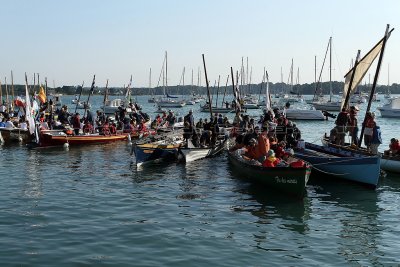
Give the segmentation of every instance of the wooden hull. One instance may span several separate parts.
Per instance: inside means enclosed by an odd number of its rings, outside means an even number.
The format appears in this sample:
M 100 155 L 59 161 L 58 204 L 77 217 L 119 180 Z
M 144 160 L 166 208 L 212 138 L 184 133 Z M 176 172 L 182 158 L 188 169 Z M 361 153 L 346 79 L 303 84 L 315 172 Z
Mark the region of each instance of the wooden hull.
M 308 143 L 306 141 L 304 149 L 296 149 L 296 156 L 310 163 L 314 169 L 332 176 L 356 182 L 365 184 L 374 188 L 376 187 L 379 181 L 380 173 L 380 157 L 372 155 L 369 156 L 358 153 L 347 151 L 340 148 L 335 148 Z
M 305 188 L 311 173 L 311 167 L 307 164 L 303 167 L 299 168 L 285 167 L 265 167 L 253 165 L 244 160 L 234 152 L 229 152 L 228 157 L 231 164 L 234 169 L 233 171 L 247 180 L 262 184 L 272 190 L 279 190 L 279 191 L 296 197 L 303 198 L 305 194 Z
M 91 135 L 77 135 L 75 136 L 71 135 L 67 135 L 63 133 L 55 133 L 53 134 L 45 133 L 40 135 L 39 147 L 51 147 L 62 146 L 67 143 L 71 146 L 87 145 L 94 144 L 100 144 L 112 142 L 125 140 L 128 138 L 128 134 L 104 135 L 95 134 Z
M 0 128 L 0 143 L 7 144 L 15 143 L 17 142 L 21 142 L 26 143 L 31 142 L 32 138 L 28 130 L 17 128 Z

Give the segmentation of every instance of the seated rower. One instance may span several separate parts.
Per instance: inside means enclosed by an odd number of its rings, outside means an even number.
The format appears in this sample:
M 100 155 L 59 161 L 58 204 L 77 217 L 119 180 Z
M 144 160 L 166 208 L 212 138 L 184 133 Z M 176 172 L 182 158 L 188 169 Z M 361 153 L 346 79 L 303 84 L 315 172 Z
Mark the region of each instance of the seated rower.
M 389 150 L 385 150 L 384 153 L 386 155 L 395 156 L 400 154 L 400 144 L 398 139 L 392 138 L 390 143 L 389 146 Z

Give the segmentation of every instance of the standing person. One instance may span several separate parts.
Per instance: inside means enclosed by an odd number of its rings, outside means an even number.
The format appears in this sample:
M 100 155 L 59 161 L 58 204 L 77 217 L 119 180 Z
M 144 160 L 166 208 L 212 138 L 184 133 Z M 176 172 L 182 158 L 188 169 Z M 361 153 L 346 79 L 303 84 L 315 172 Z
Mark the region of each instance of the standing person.
M 382 145 L 382 142 L 380 126 L 376 125 L 375 126 L 373 129 L 373 133 L 371 143 L 371 153 L 376 155 L 377 153 L 378 155 L 378 148 L 381 143 Z
M 340 145 L 344 145 L 345 142 L 346 128 L 348 124 L 349 120 L 349 114 L 346 110 L 346 108 L 342 108 L 341 112 L 339 113 L 335 122 L 336 124 L 337 133 L 336 138 L 336 144 Z
M 357 106 L 352 106 L 350 107 L 349 118 L 348 129 L 351 137 L 351 141 L 353 145 L 354 144 L 358 145 L 359 141 L 358 138 L 358 117 L 357 119 L 358 112 L 359 110 Z
M 364 129 L 364 143 L 366 146 L 368 151 L 371 151 L 371 145 L 373 134 L 373 130 L 376 125 L 375 119 L 374 118 L 374 114 L 368 111 L 366 114 L 366 115 L 363 125 L 364 123 L 365 128 Z
M 75 135 L 79 135 L 80 127 L 81 129 L 80 114 L 78 113 L 76 113 L 72 120 L 72 127 L 73 125 Z
M 194 122 L 193 111 L 194 110 L 190 109 L 188 114 L 184 117 L 184 123 L 188 122 L 187 123 L 189 124 L 189 128 L 192 130 L 193 130 L 195 126 Z

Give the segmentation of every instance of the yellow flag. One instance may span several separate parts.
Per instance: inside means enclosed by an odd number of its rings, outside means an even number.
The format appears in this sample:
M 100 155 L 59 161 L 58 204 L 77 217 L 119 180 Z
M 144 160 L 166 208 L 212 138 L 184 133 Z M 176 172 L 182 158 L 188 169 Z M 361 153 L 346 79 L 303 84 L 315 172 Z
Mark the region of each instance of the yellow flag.
M 46 102 L 46 94 L 45 94 L 43 86 L 41 86 L 40 89 L 38 96 L 39 101 L 42 103 Z

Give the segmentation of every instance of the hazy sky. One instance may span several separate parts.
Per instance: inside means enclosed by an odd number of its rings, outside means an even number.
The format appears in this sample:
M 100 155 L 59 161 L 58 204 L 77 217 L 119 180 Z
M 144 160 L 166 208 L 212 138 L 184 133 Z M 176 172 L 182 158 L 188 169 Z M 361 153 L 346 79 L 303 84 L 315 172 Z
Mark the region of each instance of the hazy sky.
M 5 76 L 10 81 L 10 71 L 13 70 L 15 83 L 23 84 L 24 72 L 28 72 L 29 80 L 33 82 L 33 73 L 40 73 L 41 81 L 47 76 L 50 87 L 55 80 L 56 86 L 81 84 L 85 80 L 85 86 L 90 86 L 92 77 L 96 73 L 96 85 L 105 86 L 106 79 L 110 79 L 110 86 L 124 86 L 133 74 L 133 87 L 147 87 L 149 83 L 149 70 L 152 69 L 152 86 L 156 86 L 160 73 L 165 51 L 168 51 L 168 85 L 179 84 L 184 66 L 186 70 L 185 84 L 190 84 L 192 69 L 196 85 L 198 68 L 203 72 L 202 54 L 205 54 L 208 76 L 212 84 L 221 74 L 221 84 L 225 82 L 231 66 L 235 71 L 240 69 L 242 57 L 249 62 L 249 72 L 252 67 L 252 82 L 257 83 L 261 82 L 264 66 L 268 70 L 271 82 L 280 82 L 282 69 L 284 82 L 288 80 L 290 65 L 293 57 L 296 79 L 298 67 L 300 83 L 310 83 L 314 81 L 314 59 L 316 55 L 318 73 L 321 67 L 329 37 L 333 36 L 333 80 L 342 80 L 359 48 L 363 56 L 383 36 L 387 23 L 395 29 L 388 42 L 380 77 L 379 84 L 388 84 L 388 68 L 390 72 L 390 83 L 400 83 L 400 28 L 400 1 L 396 0 L 302 0 L 283 1 L 253 0 L 117 0 L 113 1 L 99 0 L 68 0 L 63 1 L 45 0 L 0 0 L 0 22 L 1 28 L 0 55 L 0 77 L 3 84 Z M 323 76 L 323 81 L 328 81 L 328 67 Z

